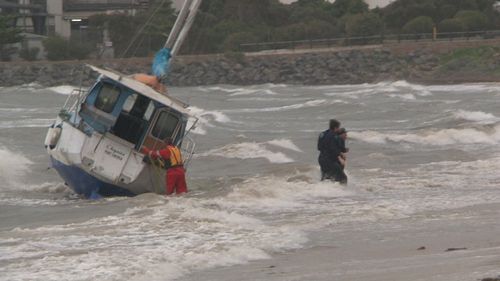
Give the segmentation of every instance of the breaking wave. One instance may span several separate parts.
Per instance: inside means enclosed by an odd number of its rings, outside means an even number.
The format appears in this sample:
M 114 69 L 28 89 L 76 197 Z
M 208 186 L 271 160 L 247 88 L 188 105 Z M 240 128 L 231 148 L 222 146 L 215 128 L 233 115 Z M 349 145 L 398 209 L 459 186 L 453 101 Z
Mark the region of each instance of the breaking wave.
M 329 105 L 337 103 L 345 103 L 338 100 L 328 101 L 324 99 L 318 99 L 316 100 L 310 100 L 303 103 L 288 105 L 276 107 L 260 108 L 252 108 L 234 109 L 224 110 L 223 112 L 231 113 L 240 112 L 250 113 L 267 112 L 276 112 L 281 111 L 294 110 L 303 108 L 307 108 L 316 107 L 324 105 Z
M 226 145 L 222 147 L 213 149 L 198 155 L 202 157 L 215 156 L 228 158 L 249 159 L 253 159 L 262 158 L 266 159 L 271 163 L 287 163 L 294 162 L 294 160 L 282 152 L 274 152 L 268 149 L 268 145 L 277 146 L 298 152 L 302 151 L 294 144 L 288 140 L 275 140 L 261 143 L 253 142 L 246 142 Z
M 500 126 L 496 126 L 491 130 L 483 130 L 472 128 L 458 129 L 427 130 L 417 134 L 412 133 L 408 134 L 384 133 L 373 131 L 350 132 L 350 137 L 365 142 L 382 144 L 388 142 L 399 142 L 414 143 L 428 145 L 440 146 L 456 144 L 495 144 L 500 142 Z
M 493 114 L 480 111 L 470 111 L 460 110 L 456 112 L 455 111 L 454 115 L 456 119 L 463 120 L 477 122 L 483 124 L 492 124 L 500 121 L 500 118 L 499 118 L 494 115 Z
M 69 85 L 63 85 L 59 86 L 51 87 L 47 88 L 47 89 L 56 93 L 63 95 L 68 95 L 72 93 L 73 91 L 74 90 L 78 88 L 78 87 L 73 86 Z
M 228 116 L 223 113 L 219 111 L 210 111 L 199 108 L 191 105 L 188 109 L 189 109 L 190 113 L 199 118 L 198 124 L 193 132 L 197 134 L 205 135 L 207 132 L 205 127 L 216 127 L 212 122 L 223 123 L 228 123 L 232 121 Z
M 33 162 L 20 153 L 16 153 L 4 147 L 0 146 L 0 179 L 1 181 L 10 185 L 17 181 L 22 179 L 30 170 L 30 166 Z

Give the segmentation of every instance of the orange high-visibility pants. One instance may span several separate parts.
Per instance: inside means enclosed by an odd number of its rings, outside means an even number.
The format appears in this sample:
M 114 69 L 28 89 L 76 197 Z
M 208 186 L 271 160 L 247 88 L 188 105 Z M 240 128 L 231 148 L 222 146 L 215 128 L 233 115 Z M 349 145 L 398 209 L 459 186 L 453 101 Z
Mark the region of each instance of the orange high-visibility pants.
M 187 188 L 185 177 L 185 171 L 183 167 L 181 166 L 176 166 L 178 167 L 174 167 L 167 169 L 166 176 L 166 195 L 170 195 L 175 191 L 177 195 L 178 194 L 186 193 L 188 191 Z

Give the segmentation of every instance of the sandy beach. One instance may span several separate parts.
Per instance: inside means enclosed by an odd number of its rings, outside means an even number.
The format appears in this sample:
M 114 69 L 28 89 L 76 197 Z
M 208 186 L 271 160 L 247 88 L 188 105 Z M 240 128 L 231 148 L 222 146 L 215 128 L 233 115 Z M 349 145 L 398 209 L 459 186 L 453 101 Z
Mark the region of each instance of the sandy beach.
M 395 280 L 401 281 L 438 280 L 469 281 L 500 276 L 500 226 L 498 222 L 500 211 L 500 204 L 489 204 L 477 206 L 431 213 L 421 213 L 406 219 L 377 223 L 370 225 L 366 223 L 336 226 L 332 225 L 328 233 L 312 235 L 308 248 L 285 253 L 277 253 L 267 260 L 254 261 L 248 264 L 214 269 L 193 274 L 181 280 L 216 280 L 220 281 L 241 280 L 362 280 L 380 281 Z

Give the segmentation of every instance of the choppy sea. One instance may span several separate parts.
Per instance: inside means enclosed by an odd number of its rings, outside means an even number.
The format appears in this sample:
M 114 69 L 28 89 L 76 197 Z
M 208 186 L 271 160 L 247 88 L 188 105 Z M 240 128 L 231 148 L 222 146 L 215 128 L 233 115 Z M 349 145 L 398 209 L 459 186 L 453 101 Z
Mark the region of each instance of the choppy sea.
M 201 120 L 193 136 L 197 143 L 197 152 L 188 170 L 188 183 L 190 192 L 187 196 L 166 198 L 159 195 L 147 194 L 131 198 L 117 197 L 94 201 L 84 200 L 72 194 L 49 164 L 43 145 L 46 131 L 73 87 L 67 86 L 49 88 L 33 85 L 0 88 L 0 280 L 169 280 L 180 279 L 190 273 L 220 266 L 239 264 L 310 245 L 312 233 L 321 233 L 348 223 L 387 221 L 409 217 L 415 214 L 490 203 L 500 203 L 500 163 L 500 84 L 471 84 L 436 86 L 424 86 L 399 81 L 374 84 L 331 86 L 299 86 L 270 84 L 242 87 L 224 85 L 170 89 L 171 94 L 191 104 L 191 109 Z M 330 118 L 339 119 L 348 130 L 348 186 L 342 186 L 329 182 L 320 182 L 317 161 L 316 140 L 319 133 L 326 129 Z

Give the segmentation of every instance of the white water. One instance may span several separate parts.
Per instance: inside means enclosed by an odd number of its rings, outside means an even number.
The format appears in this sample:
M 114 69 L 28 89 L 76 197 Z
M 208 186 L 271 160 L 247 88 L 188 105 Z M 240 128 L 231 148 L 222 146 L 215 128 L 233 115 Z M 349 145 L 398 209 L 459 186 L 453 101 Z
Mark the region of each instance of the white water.
M 189 273 L 221 266 L 245 263 L 252 260 L 269 258 L 276 253 L 313 245 L 310 234 L 332 231 L 343 224 L 386 221 L 415 217 L 419 214 L 500 201 L 498 190 L 500 163 L 500 130 L 498 101 L 500 92 L 497 84 L 477 84 L 442 86 L 424 86 L 398 81 L 374 84 L 307 87 L 268 84 L 246 87 L 219 86 L 171 89 L 172 93 L 192 104 L 191 111 L 201 119 L 195 133 L 198 150 L 188 174 L 189 196 L 169 198 L 148 194 L 132 198 L 113 198 L 97 201 L 81 200 L 72 195 L 49 165 L 43 146 L 46 128 L 72 88 L 68 86 L 45 89 L 35 85 L 0 89 L 0 263 L 0 280 L 173 280 Z M 325 129 L 330 118 L 338 118 L 349 131 L 348 187 L 319 181 L 316 145 L 317 134 Z

